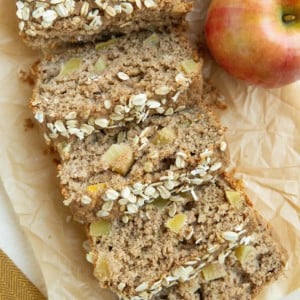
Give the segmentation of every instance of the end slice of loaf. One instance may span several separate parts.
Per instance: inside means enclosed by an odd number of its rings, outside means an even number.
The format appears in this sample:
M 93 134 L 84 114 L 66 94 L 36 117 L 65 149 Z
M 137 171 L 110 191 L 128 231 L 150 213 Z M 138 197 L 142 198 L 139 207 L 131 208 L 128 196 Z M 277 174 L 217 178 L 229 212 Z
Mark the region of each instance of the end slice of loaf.
M 272 237 L 268 228 L 260 220 L 244 195 L 223 178 L 217 180 L 197 188 L 196 192 L 200 201 L 194 201 L 190 195 L 182 195 L 180 201 L 169 201 L 163 205 L 156 203 L 149 204 L 144 207 L 125 224 L 120 219 L 108 220 L 102 219 L 87 226 L 91 249 L 87 259 L 94 264 L 94 273 L 102 288 L 109 288 L 116 292 L 122 299 L 140 300 L 152 299 L 185 300 L 202 299 L 236 299 L 236 292 L 241 299 L 252 299 L 253 295 L 268 281 L 278 276 L 284 265 L 284 256 L 280 246 Z
M 179 283 L 178 285 L 168 289 L 164 289 L 152 300 L 208 300 L 215 299 L 230 300 L 234 299 L 249 300 L 253 299 L 268 283 L 277 279 L 283 271 L 286 259 L 285 250 L 280 246 L 269 225 L 257 215 L 256 218 L 257 226 L 251 235 L 252 239 L 248 244 L 237 248 L 225 258 L 224 265 L 224 274 L 218 278 L 210 279 L 209 281 L 205 280 L 203 270 L 198 276 L 187 282 Z M 245 253 L 242 259 L 240 255 L 241 249 Z
M 77 220 L 90 222 L 99 217 L 113 218 L 121 214 L 127 218 L 137 213 L 141 207 L 159 198 L 166 200 L 174 197 L 183 192 L 191 193 L 198 200 L 194 192 L 195 187 L 213 179 L 215 175 L 224 171 L 228 163 L 228 154 L 224 137 L 224 130 L 211 112 L 204 105 L 198 108 L 182 111 L 170 116 L 151 116 L 143 124 L 114 129 L 92 134 L 83 141 L 75 140 L 71 142 L 59 142 L 56 146 L 61 154 L 62 162 L 59 168 L 59 176 L 66 205 L 69 205 Z
M 16 2 L 20 34 L 29 45 L 36 48 L 46 48 L 69 43 L 93 41 L 107 35 L 118 33 L 129 33 L 143 29 L 151 30 L 156 29 L 166 29 L 183 23 L 186 15 L 192 8 L 193 0 L 143 0 L 127 1 L 111 0 L 107 1 L 99 0 L 86 0 L 82 1 L 70 0 L 54 1 L 46 0 L 42 1 L 20 0 Z
M 37 79 L 31 102 L 36 119 L 45 127 L 45 137 L 48 142 L 63 138 L 68 139 L 72 138 L 83 139 L 93 133 L 101 130 L 124 126 L 130 122 L 138 124 L 144 122 L 150 115 L 157 114 L 168 116 L 193 105 L 198 106 L 202 90 L 202 77 L 201 73 L 202 61 L 193 50 L 185 37 L 180 33 L 162 34 L 147 32 L 138 33 L 114 39 L 98 44 L 65 49 L 56 54 L 45 57 L 35 70 Z

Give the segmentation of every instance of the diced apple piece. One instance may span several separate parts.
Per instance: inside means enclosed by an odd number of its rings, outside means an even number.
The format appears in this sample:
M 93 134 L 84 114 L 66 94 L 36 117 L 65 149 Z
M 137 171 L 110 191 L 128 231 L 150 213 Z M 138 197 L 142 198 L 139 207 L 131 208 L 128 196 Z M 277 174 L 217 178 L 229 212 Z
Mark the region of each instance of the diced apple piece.
M 168 205 L 169 201 L 169 199 L 164 199 L 160 197 L 157 198 L 150 204 L 160 209 L 162 209 Z
M 186 73 L 187 75 L 191 75 L 199 73 L 201 70 L 201 64 L 200 62 L 196 62 L 192 59 L 188 59 L 181 62 L 181 67 L 185 74 Z
M 191 121 L 187 120 L 183 121 L 180 123 L 179 124 L 180 127 L 183 128 L 187 128 L 191 126 Z
M 100 42 L 96 44 L 95 49 L 96 50 L 100 50 L 102 49 L 110 46 L 117 43 L 117 39 L 111 39 L 109 40 L 104 42 Z
M 69 143 L 63 142 L 61 142 L 57 144 L 57 150 L 61 157 L 66 160 L 70 158 L 71 144 Z
M 113 171 L 118 173 L 124 176 L 128 172 L 132 165 L 134 161 L 133 156 L 133 151 L 131 147 L 128 145 L 123 143 L 121 144 L 115 144 L 110 147 L 102 156 L 102 160 L 109 165 L 109 168 Z
M 179 233 L 182 228 L 184 227 L 187 220 L 187 216 L 184 214 L 178 214 L 171 218 L 166 222 L 165 226 L 171 230 L 171 231 L 175 233 Z
M 91 195 L 96 195 L 101 193 L 104 192 L 107 187 L 107 184 L 105 183 L 97 183 L 99 184 L 89 185 L 86 190 L 88 191 L 87 192 Z
M 96 277 L 99 278 L 103 279 L 101 280 L 109 279 L 110 275 L 110 271 L 109 264 L 107 260 L 104 255 L 100 255 L 100 253 L 97 259 L 95 268 L 94 272 Z
M 94 67 L 94 71 L 98 73 L 100 73 L 104 71 L 107 67 L 107 62 L 106 58 L 102 57 L 99 57 Z
M 90 224 L 90 228 L 89 231 L 91 236 L 96 237 L 100 236 L 107 235 L 110 233 L 112 226 L 111 222 L 107 220 L 101 219 L 97 221 Z
M 158 35 L 154 33 L 155 34 L 153 34 L 144 40 L 143 44 L 147 46 L 158 46 L 159 44 L 159 37 Z
M 221 278 L 226 276 L 227 275 L 223 265 L 222 265 L 218 263 L 212 263 L 207 265 L 202 269 L 202 273 L 205 281 L 207 282 Z
M 153 171 L 154 167 L 152 162 L 146 162 L 144 165 L 144 171 L 148 173 L 154 172 Z
M 176 133 L 174 129 L 174 128 L 167 126 L 169 127 L 165 127 L 157 132 L 155 136 L 152 141 L 153 144 L 158 145 L 166 145 L 173 142 L 176 138 Z
M 70 75 L 75 72 L 78 71 L 80 71 L 82 64 L 83 59 L 79 57 L 73 57 L 68 60 L 69 61 L 64 62 L 61 68 L 60 72 L 58 76 L 61 77 Z
M 247 261 L 252 253 L 254 253 L 254 248 L 251 246 L 245 245 L 241 245 L 235 249 L 235 255 L 236 257 L 242 265 L 247 262 Z
M 237 191 L 236 191 L 229 190 L 225 191 L 225 196 L 227 200 L 235 209 L 240 210 L 243 206 L 243 201 L 239 192 Z

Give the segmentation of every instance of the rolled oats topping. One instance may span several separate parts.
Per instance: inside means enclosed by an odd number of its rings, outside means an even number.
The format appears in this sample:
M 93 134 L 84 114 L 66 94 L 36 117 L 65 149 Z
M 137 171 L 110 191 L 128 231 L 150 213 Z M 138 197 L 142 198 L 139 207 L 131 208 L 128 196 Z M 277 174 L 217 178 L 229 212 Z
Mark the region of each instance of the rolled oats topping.
M 215 181 L 215 176 L 209 175 L 215 171 L 214 165 L 209 165 L 209 159 L 207 159 L 199 166 L 189 172 L 181 172 L 179 167 L 177 172 L 169 172 L 166 176 L 162 176 L 159 181 L 151 183 L 136 183 L 133 185 L 124 187 L 121 191 L 116 191 L 111 189 L 103 190 L 100 196 L 104 202 L 109 200 L 115 201 L 115 205 L 119 205 L 119 211 L 123 214 L 137 214 L 144 205 L 150 204 L 160 197 L 162 199 L 167 200 L 171 206 L 171 216 L 173 213 L 172 202 L 180 200 L 176 196 L 182 193 L 190 193 L 194 201 L 200 201 L 195 191 L 195 188 L 207 183 Z M 105 203 L 104 203 L 101 209 L 98 213 L 98 215 L 105 211 L 104 207 Z M 230 233 L 224 233 L 224 238 L 230 239 Z M 124 210 L 120 209 L 124 206 Z
M 168 27 L 182 22 L 187 12 L 191 10 L 192 6 L 192 1 L 182 1 L 181 5 L 181 11 L 176 10 L 171 0 L 162 1 L 152 0 L 94 0 L 90 1 L 60 0 L 56 1 L 48 0 L 39 1 L 23 0 L 16 1 L 17 12 L 16 13 L 20 23 L 19 27 L 21 33 L 29 44 L 35 47 L 41 47 L 45 48 L 49 44 L 62 44 L 65 42 L 75 42 L 79 40 L 93 41 L 96 36 L 101 36 L 102 32 L 119 32 L 128 33 L 148 28 L 149 24 L 158 29 Z

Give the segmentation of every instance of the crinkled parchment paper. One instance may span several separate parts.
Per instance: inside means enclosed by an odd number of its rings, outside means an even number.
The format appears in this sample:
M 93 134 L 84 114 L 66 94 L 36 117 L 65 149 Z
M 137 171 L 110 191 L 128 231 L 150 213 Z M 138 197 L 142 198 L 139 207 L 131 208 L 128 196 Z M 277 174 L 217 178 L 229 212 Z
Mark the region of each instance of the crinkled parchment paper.
M 69 210 L 63 206 L 57 183 L 53 158 L 49 155 L 36 127 L 31 129 L 24 130 L 24 120 L 32 117 L 27 105 L 32 88 L 18 79 L 18 70 L 26 68 L 39 57 L 21 43 L 18 37 L 14 8 L 15 0 L 0 0 L 0 167 L 0 178 L 5 191 L 11 201 L 22 226 L 33 248 L 44 277 L 48 299 L 73 299 L 104 300 L 113 299 L 108 293 L 100 290 L 92 276 L 92 267 L 86 262 L 82 244 L 84 238 L 83 229 L 78 224 L 68 221 Z M 248 193 L 261 215 L 270 222 L 290 256 L 285 273 L 278 281 L 268 286 L 258 298 L 268 300 L 282 299 L 290 293 L 300 288 L 300 131 L 300 82 L 283 88 L 269 91 L 248 86 L 231 78 L 212 63 L 207 63 L 206 72 L 225 96 L 228 108 L 220 113 L 223 124 L 228 127 L 227 137 L 231 154 L 231 163 L 237 172 L 237 176 L 243 179 Z M 202 13 L 196 11 L 190 18 L 194 26 L 200 26 Z M 198 1 L 198 9 L 208 5 L 209 1 Z

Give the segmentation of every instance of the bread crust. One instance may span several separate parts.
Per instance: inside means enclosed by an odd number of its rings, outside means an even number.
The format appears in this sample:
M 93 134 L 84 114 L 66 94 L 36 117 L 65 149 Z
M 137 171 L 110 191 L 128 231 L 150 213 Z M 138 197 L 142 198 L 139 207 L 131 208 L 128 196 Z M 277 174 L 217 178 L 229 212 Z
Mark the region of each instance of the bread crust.
M 67 44 L 65 43 L 93 42 L 109 35 L 122 33 L 127 34 L 142 30 L 167 30 L 172 27 L 180 26 L 184 26 L 185 22 L 185 14 L 192 10 L 193 0 L 142 0 L 123 2 L 117 0 L 101 1 L 88 0 L 80 1 L 67 0 L 52 4 L 50 0 L 43 1 L 43 6 L 35 1 L 24 0 L 22 1 L 17 1 L 17 16 L 19 20 L 19 25 L 20 35 L 27 44 L 34 48 L 53 48 Z

